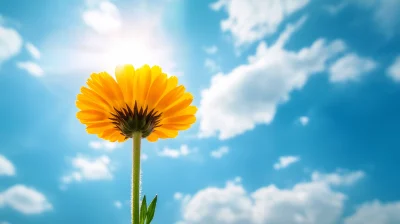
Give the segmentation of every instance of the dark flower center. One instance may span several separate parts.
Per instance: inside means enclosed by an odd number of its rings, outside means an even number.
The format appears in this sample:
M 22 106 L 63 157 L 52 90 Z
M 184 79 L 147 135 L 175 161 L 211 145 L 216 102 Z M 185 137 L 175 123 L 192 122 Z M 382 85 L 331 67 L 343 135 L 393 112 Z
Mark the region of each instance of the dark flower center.
M 153 109 L 150 111 L 148 111 L 148 106 L 144 109 L 141 107 L 139 110 L 135 100 L 133 111 L 127 104 L 126 107 L 119 110 L 115 108 L 115 114 L 111 113 L 112 117 L 108 119 L 110 119 L 117 129 L 121 131 L 121 134 L 127 138 L 131 138 L 134 132 L 141 132 L 143 138 L 149 136 L 156 127 L 160 127 L 159 122 L 160 124 L 162 112 L 158 113 Z

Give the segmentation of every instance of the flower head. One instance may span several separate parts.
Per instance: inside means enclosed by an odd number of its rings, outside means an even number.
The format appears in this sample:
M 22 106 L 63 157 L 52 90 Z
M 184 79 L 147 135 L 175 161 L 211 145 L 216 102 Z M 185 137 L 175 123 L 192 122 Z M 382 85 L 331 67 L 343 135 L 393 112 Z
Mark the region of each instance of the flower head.
M 145 137 L 150 141 L 156 141 L 160 138 L 173 138 L 178 135 L 178 131 L 188 129 L 196 120 L 195 114 L 198 108 L 191 105 L 193 98 L 191 94 L 185 91 L 185 87 L 181 85 L 178 86 L 178 80 L 175 76 L 169 77 L 156 65 L 151 68 L 147 65 L 135 70 L 132 65 L 118 66 L 115 71 L 116 80 L 106 72 L 92 74 L 87 82 L 87 87 L 82 87 L 80 95 L 78 93 L 76 104 L 79 109 L 77 116 L 81 123 L 85 124 L 88 133 L 97 135 L 105 140 L 122 142 L 129 138 L 131 138 L 134 132 L 141 132 L 143 138 Z

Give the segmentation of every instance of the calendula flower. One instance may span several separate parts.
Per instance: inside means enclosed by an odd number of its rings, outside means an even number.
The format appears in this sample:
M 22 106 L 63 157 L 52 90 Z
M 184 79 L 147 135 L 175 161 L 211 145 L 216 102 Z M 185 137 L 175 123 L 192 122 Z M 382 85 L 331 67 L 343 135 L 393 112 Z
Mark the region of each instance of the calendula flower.
M 87 82 L 88 87 L 81 87 L 81 93 L 77 97 L 76 105 L 80 110 L 77 114 L 78 120 L 87 126 L 86 131 L 91 134 L 94 134 L 103 139 L 113 142 L 117 141 L 122 142 L 132 137 L 134 132 L 141 132 L 143 137 L 152 142 L 156 141 L 160 138 L 173 138 L 178 135 L 178 131 L 188 129 L 196 120 L 195 115 L 197 108 L 191 105 L 193 97 L 190 93 L 186 92 L 183 85 L 178 86 L 178 80 L 175 76 L 169 77 L 157 66 L 150 67 L 146 65 L 136 70 L 132 65 L 118 66 L 115 72 L 116 76 L 116 80 L 106 72 L 92 74 Z
M 116 79 L 105 72 L 91 74 L 87 82 L 87 87 L 82 87 L 81 92 L 77 97 L 76 105 L 79 109 L 77 116 L 81 123 L 85 124 L 88 133 L 94 134 L 103 139 L 113 142 L 124 142 L 129 138 L 133 138 L 132 192 L 132 224 L 150 223 L 153 218 L 156 205 L 157 195 L 147 208 L 145 195 L 139 213 L 140 151 L 141 139 L 146 137 L 149 142 L 154 142 L 160 139 L 177 137 L 179 131 L 188 129 L 196 120 L 195 114 L 198 108 L 191 105 L 194 96 L 185 91 L 185 86 L 179 85 L 176 76 L 168 77 L 157 65 L 151 68 L 147 65 L 135 70 L 132 65 L 125 65 L 116 67 L 115 73 Z

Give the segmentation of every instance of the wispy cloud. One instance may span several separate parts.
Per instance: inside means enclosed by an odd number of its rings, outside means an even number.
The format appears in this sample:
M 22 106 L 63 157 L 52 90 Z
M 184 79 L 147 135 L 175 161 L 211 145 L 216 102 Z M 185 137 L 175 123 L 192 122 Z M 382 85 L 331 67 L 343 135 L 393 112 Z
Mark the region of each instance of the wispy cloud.
M 229 147 L 225 146 L 224 146 L 222 147 L 221 147 L 216 150 L 211 151 L 210 156 L 217 159 L 221 158 L 225 155 L 229 153 Z
M 26 61 L 22 62 L 17 62 L 17 67 L 28 72 L 30 74 L 34 76 L 39 77 L 44 75 L 44 71 L 39 65 L 34 62 L 30 61 Z
M 346 7 L 349 3 L 350 2 L 344 1 L 338 4 L 332 5 L 334 4 L 330 5 L 325 5 L 323 8 L 331 14 L 334 15 L 338 14 L 338 13 Z
M 214 54 L 218 52 L 218 47 L 214 45 L 207 47 L 204 48 L 204 50 L 206 53 L 212 55 L 210 54 Z
M 278 159 L 280 160 L 273 165 L 273 166 L 275 170 L 278 170 L 286 168 L 291 165 L 299 161 L 300 161 L 300 157 L 296 156 L 282 156 Z
M 334 173 L 325 174 L 327 173 L 321 173 L 315 170 L 312 174 L 312 180 L 314 181 L 318 181 L 331 184 L 331 185 L 344 186 L 348 186 L 353 184 L 357 182 L 365 177 L 365 173 L 362 171 L 358 171 L 350 172 L 343 170 L 339 169 Z
M 0 208 L 5 206 L 10 207 L 22 213 L 27 215 L 38 214 L 51 210 L 53 208 L 51 204 L 43 194 L 35 189 L 19 184 L 20 185 L 15 185 L 0 193 Z
M 15 167 L 14 167 L 13 163 L 4 156 L 0 154 L 0 176 L 14 176 L 16 173 Z
M 208 58 L 206 58 L 204 64 L 205 67 L 211 72 L 216 72 L 221 70 L 221 69 L 218 64 L 217 64 L 215 60 Z
M 25 44 L 25 47 L 30 54 L 34 59 L 40 59 L 41 55 L 41 54 L 38 48 L 31 43 L 29 43 L 29 42 Z

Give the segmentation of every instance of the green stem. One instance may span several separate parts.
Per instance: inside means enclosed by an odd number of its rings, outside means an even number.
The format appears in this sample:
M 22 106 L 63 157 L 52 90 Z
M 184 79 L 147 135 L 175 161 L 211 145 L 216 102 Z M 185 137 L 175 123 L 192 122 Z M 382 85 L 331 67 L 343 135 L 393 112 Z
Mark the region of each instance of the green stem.
M 140 197 L 139 193 L 140 189 L 140 157 L 141 139 L 142 135 L 141 132 L 135 132 L 133 135 L 133 154 L 132 175 L 132 202 L 131 200 L 132 206 L 131 210 L 132 220 L 132 224 L 139 224 L 139 205 Z

